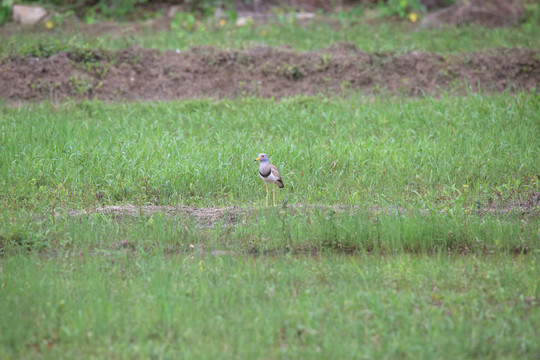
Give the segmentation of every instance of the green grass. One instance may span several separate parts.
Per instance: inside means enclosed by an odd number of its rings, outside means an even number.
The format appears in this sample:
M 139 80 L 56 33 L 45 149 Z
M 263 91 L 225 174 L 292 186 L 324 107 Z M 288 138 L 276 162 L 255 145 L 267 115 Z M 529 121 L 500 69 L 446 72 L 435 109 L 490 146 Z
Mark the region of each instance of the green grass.
M 215 30 L 209 27 L 204 31 L 199 30 L 189 33 L 181 29 L 161 34 L 158 38 L 151 33 L 133 40 L 138 45 L 166 50 L 185 49 L 202 43 L 223 48 L 245 48 L 255 46 L 279 46 L 286 44 L 297 50 L 315 50 L 332 45 L 337 42 L 351 42 L 358 48 L 367 52 L 396 51 L 394 52 L 421 51 L 444 53 L 475 51 L 498 47 L 515 47 L 540 48 L 540 42 L 534 34 L 540 29 L 535 26 L 528 28 L 499 28 L 494 30 L 474 27 L 452 27 L 435 30 L 418 28 L 406 23 L 389 23 L 373 24 L 350 21 L 341 21 L 338 26 L 325 23 L 314 23 L 304 26 L 299 26 L 293 22 L 272 23 L 238 28 L 230 27 Z
M 0 161 L 1 180 L 0 255 L 0 358 L 179 358 L 285 357 L 318 358 L 442 358 L 529 358 L 537 355 L 539 220 L 537 209 L 522 217 L 519 210 L 478 216 L 476 208 L 517 203 L 538 192 L 539 96 L 530 94 L 483 96 L 375 100 L 354 96 L 345 99 L 297 98 L 277 102 L 257 99 L 119 104 L 92 102 L 1 107 L 0 123 L 2 130 Z M 189 217 L 156 213 L 150 216 L 66 215 L 70 211 L 128 203 L 142 205 L 238 206 L 247 213 L 206 226 Z M 277 194 L 282 209 L 264 208 L 264 189 L 253 160 L 259 151 L 266 151 L 282 171 L 286 187 Z M 327 209 L 296 212 L 296 204 L 346 205 L 345 211 Z M 351 213 L 346 206 L 360 207 Z
M 69 102 L 0 106 L 0 359 L 121 358 L 340 358 L 487 358 L 538 358 L 540 246 L 540 216 L 534 199 L 540 191 L 540 97 L 535 93 L 479 94 L 464 97 L 414 98 L 348 96 L 343 98 L 246 99 L 140 103 Z M 409 24 L 367 25 L 339 19 L 340 30 L 322 22 L 302 28 L 282 17 L 281 22 L 237 28 L 230 25 L 217 29 L 209 22 L 189 34 L 181 26 L 159 34 L 145 32 L 135 38 L 81 38 L 60 30 L 42 35 L 25 32 L 8 37 L 0 35 L 0 57 L 15 55 L 49 56 L 63 50 L 88 63 L 112 50 L 136 44 L 163 49 L 185 49 L 201 43 L 226 48 L 287 44 L 298 50 L 315 50 L 339 41 L 350 41 L 364 51 L 431 51 L 446 53 L 516 46 L 540 49 L 536 25 L 492 30 L 466 28 L 415 30 Z M 286 186 L 278 191 L 279 208 L 264 208 L 265 189 L 253 160 L 263 150 L 280 169 Z M 202 222 L 178 212 L 145 214 L 148 205 L 231 208 L 227 216 L 215 222 Z M 134 204 L 132 215 L 73 214 L 102 206 Z M 302 205 L 326 205 L 302 211 Z M 497 209 L 494 213 L 480 214 L 487 208 Z M 532 203 L 525 213 L 519 206 Z
M 59 51 L 69 51 L 75 53 L 84 53 L 87 49 L 114 50 L 121 49 L 134 45 L 163 50 L 185 50 L 194 46 L 209 45 L 221 48 L 247 48 L 255 46 L 280 46 L 286 44 L 296 50 L 312 51 L 327 47 L 337 42 L 350 42 L 360 49 L 367 52 L 397 52 L 418 51 L 435 52 L 443 54 L 462 52 L 472 52 L 501 47 L 521 47 L 535 49 L 540 49 L 540 41 L 536 35 L 540 30 L 539 25 L 531 24 L 524 26 L 490 29 L 475 27 L 453 27 L 438 29 L 422 29 L 407 23 L 385 23 L 375 24 L 345 20 L 335 20 L 331 23 L 324 21 L 302 26 L 293 21 L 284 20 L 239 27 L 228 25 L 221 27 L 212 19 L 207 19 L 202 26 L 190 31 L 179 25 L 171 30 L 158 33 L 151 29 L 144 29 L 136 36 L 123 36 L 113 37 L 105 35 L 97 38 L 80 32 L 67 31 L 61 28 L 42 34 L 23 32 L 0 36 L 0 57 L 15 55 L 48 56 Z
M 386 257 L 352 257 L 328 255 L 317 259 L 290 256 L 257 258 L 230 256 L 211 257 L 187 256 L 135 256 L 118 252 L 91 256 L 73 253 L 57 258 L 34 256 L 12 256 L 1 261 L 2 285 L 0 289 L 0 356 L 5 359 L 115 358 L 119 359 L 174 358 L 406 358 L 422 359 L 445 358 L 534 358 L 540 349 L 537 342 L 540 314 L 538 303 L 538 259 L 534 257 L 420 257 L 401 255 Z
M 106 253 L 124 247 L 149 256 L 190 252 L 197 249 L 205 253 L 222 252 L 240 254 L 285 254 L 336 253 L 359 254 L 369 253 L 381 255 L 397 253 L 470 253 L 481 254 L 492 253 L 537 254 L 540 250 L 539 233 L 540 221 L 539 217 L 521 218 L 512 215 L 494 216 L 469 214 L 408 212 L 402 215 L 392 212 L 384 213 L 360 210 L 352 212 L 342 212 L 314 209 L 297 211 L 291 209 L 252 209 L 241 214 L 230 211 L 236 220 L 230 221 L 226 218 L 213 222 L 203 221 L 178 213 L 169 216 L 162 212 L 139 216 L 138 211 L 131 215 L 123 215 L 120 220 L 115 216 L 104 214 L 62 216 L 49 214 L 35 219 L 27 215 L 5 216 L 0 219 L 0 249 L 2 254 L 13 255 L 27 252 L 53 256 L 65 253 Z
M 264 185 L 258 177 L 255 156 L 265 151 L 281 171 L 286 187 L 278 192 L 278 203 L 335 204 L 460 211 L 523 201 L 539 190 L 540 98 L 536 95 L 519 94 L 512 97 L 505 95 L 411 99 L 392 98 L 372 100 L 354 96 L 347 99 L 299 98 L 281 101 L 251 99 L 228 101 L 198 101 L 159 103 L 110 104 L 99 102 L 69 103 L 57 106 L 42 104 L 1 108 L 0 126 L 3 130 L 0 157 L 0 171 L 8 176 L 1 179 L 0 204 L 4 210 L 41 212 L 52 207 L 61 210 L 83 209 L 103 204 L 124 203 L 203 206 L 260 206 L 264 204 Z
M 519 209 L 484 215 L 476 213 L 479 206 L 509 209 L 539 192 L 539 95 L 521 93 L 414 99 L 335 98 L 253 99 L 115 104 L 96 101 L 58 104 L 32 104 L 0 107 L 0 173 L 8 175 L 0 178 L 0 358 L 241 358 L 534 358 L 538 353 L 540 219 L 534 206 L 524 216 Z M 238 206 L 232 219 L 206 224 L 178 213 L 145 215 L 143 206 L 147 205 Z M 264 208 L 264 187 L 253 159 L 264 150 L 282 171 L 286 187 L 278 191 L 279 208 Z M 143 214 L 117 216 L 102 214 L 67 215 L 69 211 L 132 203 Z M 296 212 L 296 204 L 344 205 L 344 211 L 327 208 Z
M 409 99 L 372 100 L 354 96 L 346 99 L 298 98 L 278 102 L 256 99 L 154 103 L 109 104 L 97 101 L 57 105 L 37 104 L 20 107 L 2 107 L 0 125 L 3 130 L 0 172 L 10 175 L 1 179 L 0 204 L 5 215 L 0 221 L 3 251 L 11 254 L 21 251 L 90 251 L 127 240 L 140 249 L 186 246 L 195 243 L 205 244 L 211 249 L 240 251 L 267 250 L 362 252 L 392 253 L 397 252 L 535 252 L 538 248 L 538 206 L 533 202 L 528 209 L 531 215 L 521 216 L 523 206 L 540 192 L 538 153 L 540 148 L 539 117 L 540 98 L 534 94 L 520 94 L 510 97 L 503 95 Z M 230 222 L 211 223 L 212 230 L 195 226 L 196 219 L 169 218 L 159 213 L 130 223 L 121 230 L 99 217 L 65 217 L 69 211 L 94 209 L 101 206 L 132 204 L 141 209 L 147 205 L 211 207 L 238 207 L 247 213 L 232 214 L 240 226 L 229 228 Z M 277 191 L 278 202 L 283 211 L 264 211 L 265 191 L 253 159 L 264 150 L 281 171 L 286 187 Z M 344 205 L 344 211 L 324 210 L 295 211 L 299 205 Z M 178 238 L 179 227 L 184 222 L 188 232 Z M 494 215 L 477 215 L 487 209 L 496 209 Z M 129 235 L 149 232 L 146 240 Z M 279 229 L 274 236 L 267 235 L 267 228 Z M 100 238 L 109 239 L 102 246 Z

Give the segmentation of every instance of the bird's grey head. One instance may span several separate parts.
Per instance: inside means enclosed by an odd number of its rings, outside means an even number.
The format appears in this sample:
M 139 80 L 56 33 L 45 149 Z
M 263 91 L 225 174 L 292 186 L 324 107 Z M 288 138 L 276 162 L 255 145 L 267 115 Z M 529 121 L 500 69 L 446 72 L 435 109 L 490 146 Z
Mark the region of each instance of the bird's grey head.
M 254 160 L 256 161 L 260 161 L 261 163 L 264 162 L 268 162 L 269 160 L 267 155 L 263 153 L 262 153 L 258 155 L 257 159 Z

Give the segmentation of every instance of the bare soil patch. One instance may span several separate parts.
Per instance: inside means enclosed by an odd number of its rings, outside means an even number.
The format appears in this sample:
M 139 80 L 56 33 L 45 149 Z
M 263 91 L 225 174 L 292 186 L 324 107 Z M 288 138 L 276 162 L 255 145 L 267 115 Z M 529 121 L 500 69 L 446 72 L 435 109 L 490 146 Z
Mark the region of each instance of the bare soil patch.
M 150 205 L 138 206 L 130 204 L 125 205 L 105 206 L 94 209 L 82 211 L 72 211 L 68 212 L 68 216 L 81 216 L 93 214 L 103 214 L 110 215 L 119 220 L 131 217 L 148 217 L 154 214 L 159 213 L 168 216 L 176 216 L 195 220 L 198 225 L 210 227 L 222 221 L 226 225 L 239 224 L 241 218 L 256 210 L 237 207 L 199 207 L 177 206 L 166 206 Z
M 233 226 L 241 224 L 256 216 L 261 209 L 254 207 L 201 207 L 148 205 L 138 206 L 129 204 L 118 206 L 105 206 L 83 211 L 69 211 L 67 216 L 84 216 L 92 214 L 103 214 L 110 215 L 119 220 L 125 218 L 150 216 L 157 213 L 183 218 L 192 219 L 201 227 L 212 227 L 219 223 L 225 226 Z M 485 207 L 478 207 L 470 212 L 479 216 L 494 215 L 502 215 L 507 216 L 512 214 L 523 218 L 540 215 L 540 192 L 533 192 L 524 200 L 512 199 L 506 202 L 497 204 L 492 203 Z M 304 204 L 288 205 L 286 209 L 295 213 L 309 213 L 315 211 L 321 211 L 339 213 L 354 213 L 360 210 L 360 206 L 326 205 Z M 367 211 L 374 214 L 383 213 L 405 215 L 410 214 L 410 209 L 403 207 L 391 207 L 387 208 L 371 207 Z M 279 211 L 286 208 L 281 207 L 271 208 Z
M 96 98 L 102 100 L 165 100 L 207 98 L 228 98 L 251 96 L 280 98 L 298 95 L 343 94 L 356 90 L 370 95 L 380 92 L 405 96 L 437 95 L 444 91 L 463 93 L 480 89 L 484 91 L 525 90 L 538 89 L 540 82 L 540 51 L 528 49 L 500 49 L 443 56 L 432 53 L 414 52 L 402 54 L 390 53 L 365 53 L 349 43 L 338 43 L 327 48 L 312 52 L 297 52 L 285 47 L 256 47 L 245 50 L 221 50 L 211 47 L 199 47 L 183 52 L 169 51 L 165 52 L 137 47 L 109 53 L 94 52 L 82 59 L 67 52 L 61 52 L 47 58 L 17 57 L 0 60 L 0 97 L 10 102 Z

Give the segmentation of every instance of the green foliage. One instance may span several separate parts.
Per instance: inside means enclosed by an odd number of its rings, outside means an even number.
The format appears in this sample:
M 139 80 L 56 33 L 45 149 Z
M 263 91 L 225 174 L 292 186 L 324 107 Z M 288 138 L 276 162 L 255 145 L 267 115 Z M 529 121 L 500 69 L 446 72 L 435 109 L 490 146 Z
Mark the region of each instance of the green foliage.
M 1 25 L 6 22 L 9 21 L 11 14 L 12 0 L 1 0 L 0 3 L 0 25 Z
M 424 10 L 423 6 L 419 0 L 389 0 L 385 2 L 381 1 L 377 3 L 377 9 L 380 15 L 385 16 L 397 15 L 402 18 L 407 17 L 410 12 L 416 12 Z
M 525 10 L 523 28 L 529 29 L 540 26 L 540 4 L 537 3 L 539 2 L 527 2 L 524 4 Z
M 68 85 L 71 89 L 73 95 L 78 96 L 84 96 L 92 93 L 95 88 L 95 86 L 91 80 L 86 77 L 82 76 L 72 76 L 68 81 Z
M 352 20 L 357 19 L 363 16 L 364 12 L 364 7 L 360 6 L 358 6 L 350 10 L 342 10 L 337 13 L 337 18 L 341 20 Z
M 211 15 L 217 6 L 223 6 L 230 5 L 229 1 L 222 0 L 185 0 L 184 2 L 187 6 L 190 11 L 193 12 L 205 15 Z
M 170 27 L 171 25 L 171 30 L 176 31 L 183 29 L 190 32 L 194 30 L 196 26 L 196 19 L 194 14 L 192 13 L 181 12 L 177 12 L 171 22 Z
M 54 41 L 53 41 L 45 43 L 46 42 L 35 43 L 30 45 L 23 51 L 22 55 L 25 56 L 37 57 L 46 58 L 50 57 L 62 51 L 66 51 L 69 47 L 67 45 L 59 41 Z
M 101 48 L 102 45 L 99 40 L 90 42 L 81 42 L 77 36 L 73 36 L 66 39 L 62 39 L 48 36 L 44 37 L 35 36 L 28 41 L 23 43 L 19 43 L 20 47 L 15 48 L 14 41 L 6 44 L 9 56 L 26 56 L 44 58 L 50 57 L 61 52 L 66 52 L 69 58 L 75 62 L 83 64 L 94 64 L 101 60 L 105 60 L 109 58 L 109 53 Z
M 68 0 L 40 0 L 39 3 L 46 5 L 51 5 L 60 11 L 71 12 L 75 13 L 84 19 L 88 23 L 92 23 L 96 21 L 99 16 L 107 19 L 113 18 L 119 20 L 124 20 L 131 17 L 136 9 L 137 6 L 148 2 L 148 0 L 84 0 L 80 1 Z
M 56 6 L 58 10 L 74 11 L 88 23 L 92 23 L 96 21 L 100 18 L 122 20 L 133 18 L 134 14 L 136 13 L 137 7 L 148 3 L 148 0 L 84 0 L 80 1 L 66 0 L 40 0 L 40 4 Z M 225 6 L 229 5 L 229 1 L 217 0 L 184 0 L 183 4 L 186 11 L 207 16 L 212 14 L 216 6 L 221 5 Z M 2 0 L 7 2 L 12 0 Z
M 117 18 L 121 19 L 126 18 L 135 10 L 135 5 L 143 4 L 147 2 L 147 0 L 100 0 L 97 5 L 97 7 L 100 11 L 103 16 L 110 18 Z

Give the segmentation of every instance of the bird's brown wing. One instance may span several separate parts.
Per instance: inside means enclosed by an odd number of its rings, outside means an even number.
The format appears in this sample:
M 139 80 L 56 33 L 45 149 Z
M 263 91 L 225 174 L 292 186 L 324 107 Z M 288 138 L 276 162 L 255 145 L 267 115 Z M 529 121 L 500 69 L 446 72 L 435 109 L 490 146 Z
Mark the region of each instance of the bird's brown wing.
M 277 178 L 276 182 L 280 188 L 283 188 L 284 186 L 281 176 L 276 166 L 275 166 L 271 164 L 270 167 L 272 175 L 276 178 Z

